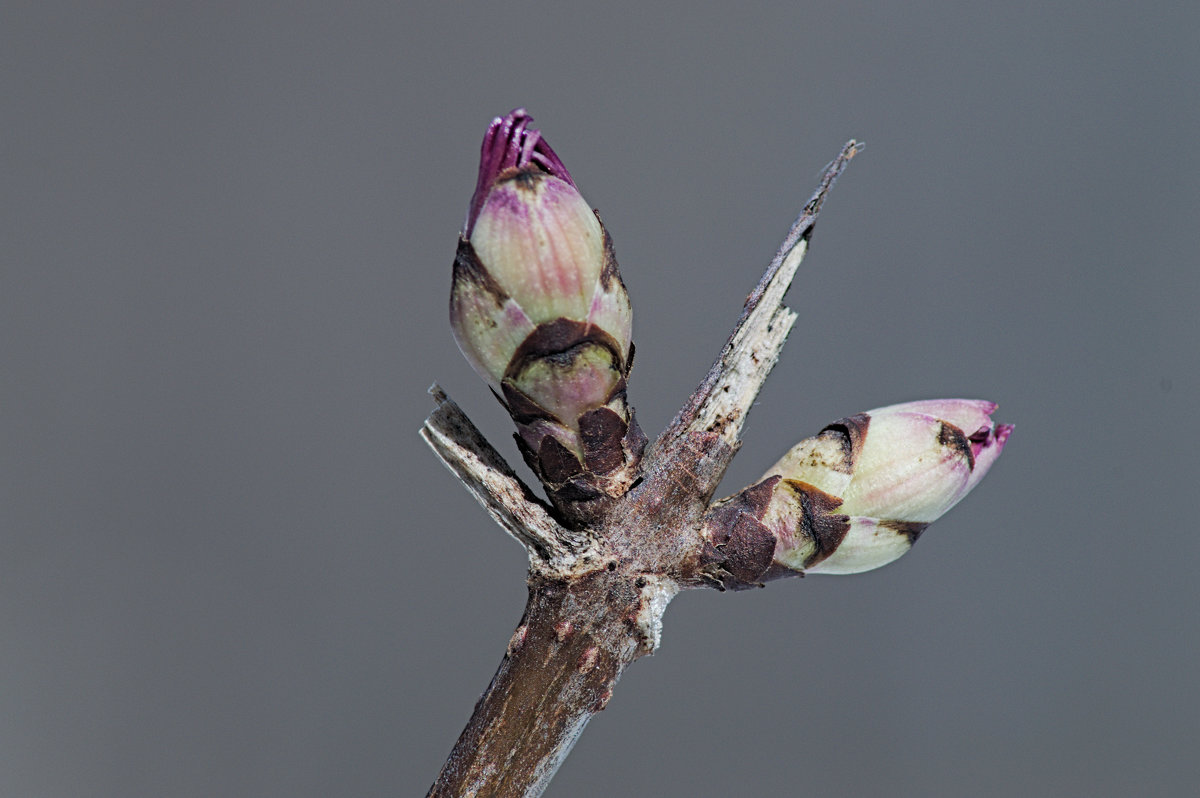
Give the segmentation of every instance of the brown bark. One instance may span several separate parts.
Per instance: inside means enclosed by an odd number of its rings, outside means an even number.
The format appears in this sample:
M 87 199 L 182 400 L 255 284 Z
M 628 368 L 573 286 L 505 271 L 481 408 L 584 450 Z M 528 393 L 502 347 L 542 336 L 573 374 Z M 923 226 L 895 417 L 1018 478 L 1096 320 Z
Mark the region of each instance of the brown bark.
M 429 797 L 539 795 L 590 717 L 605 706 L 622 671 L 637 655 L 636 618 L 639 591 L 628 578 L 602 569 L 577 580 L 557 581 L 536 578 L 531 581 L 526 610 L 498 670 L 451 753 Z

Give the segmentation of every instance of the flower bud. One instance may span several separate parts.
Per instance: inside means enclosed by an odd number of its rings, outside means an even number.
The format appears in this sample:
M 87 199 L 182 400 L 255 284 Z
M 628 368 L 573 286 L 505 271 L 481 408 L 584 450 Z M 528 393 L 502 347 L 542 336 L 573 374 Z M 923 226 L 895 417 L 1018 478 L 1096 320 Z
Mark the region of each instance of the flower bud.
M 626 401 L 626 381 L 633 355 L 631 308 L 607 231 L 580 193 L 561 161 L 537 131 L 528 127 L 531 118 L 521 108 L 492 122 L 483 144 L 478 183 L 455 260 L 450 317 L 458 345 L 479 375 L 485 379 L 516 421 L 522 454 L 547 487 L 553 501 L 567 516 L 580 515 L 578 504 L 623 493 L 633 481 L 645 440 Z
M 758 484 L 725 501 L 711 512 L 706 531 L 724 562 L 720 579 L 736 587 L 794 573 L 857 573 L 886 565 L 907 551 L 927 526 L 961 500 L 979 481 L 1001 453 L 1013 426 L 994 424 L 990 417 L 997 405 L 976 400 L 934 400 L 895 405 L 842 419 L 789 450 Z

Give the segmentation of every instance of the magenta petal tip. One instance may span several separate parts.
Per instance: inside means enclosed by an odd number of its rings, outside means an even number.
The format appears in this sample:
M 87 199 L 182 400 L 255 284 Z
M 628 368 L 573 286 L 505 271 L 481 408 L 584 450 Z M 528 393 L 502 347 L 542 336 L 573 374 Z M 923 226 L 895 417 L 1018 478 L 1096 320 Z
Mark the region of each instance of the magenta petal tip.
M 541 135 L 539 130 L 529 126 L 533 119 L 524 108 L 517 108 L 504 117 L 497 117 L 492 120 L 483 140 L 476 189 L 470 204 L 463 235 L 469 237 L 484 203 L 497 179 L 507 170 L 516 170 L 532 166 L 575 187 L 574 182 L 564 164 Z

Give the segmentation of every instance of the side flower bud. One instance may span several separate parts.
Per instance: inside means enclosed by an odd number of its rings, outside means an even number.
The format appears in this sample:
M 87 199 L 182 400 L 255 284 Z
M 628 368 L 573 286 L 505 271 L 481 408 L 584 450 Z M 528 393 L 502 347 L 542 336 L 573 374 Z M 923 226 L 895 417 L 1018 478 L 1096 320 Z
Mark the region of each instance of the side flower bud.
M 532 118 L 520 109 L 492 121 L 483 143 L 478 183 L 455 260 L 450 315 L 456 342 L 475 370 L 485 379 L 518 425 L 517 442 L 527 463 L 540 477 L 557 507 L 569 518 L 584 517 L 588 502 L 621 495 L 632 484 L 646 441 L 626 400 L 626 382 L 633 356 L 631 308 L 607 230 L 578 190 L 562 162 L 536 130 L 528 127 Z
M 890 406 L 841 419 L 789 450 L 768 472 L 762 481 L 715 506 L 706 528 L 718 580 L 734 587 L 749 586 L 768 579 L 800 573 L 853 574 L 883 566 L 907 552 L 926 527 L 956 504 L 981 480 L 1003 449 L 1013 426 L 994 424 L 990 417 L 997 405 L 978 400 L 932 400 Z

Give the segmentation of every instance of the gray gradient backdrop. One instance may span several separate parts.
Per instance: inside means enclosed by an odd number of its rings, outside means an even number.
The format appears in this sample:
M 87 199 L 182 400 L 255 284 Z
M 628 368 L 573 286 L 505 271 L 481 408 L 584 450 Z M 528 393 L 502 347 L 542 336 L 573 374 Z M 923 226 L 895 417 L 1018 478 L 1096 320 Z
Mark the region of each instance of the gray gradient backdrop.
M 1200 783 L 1197 458 L 1200 7 L 1193 3 L 745 4 L 737 11 L 684 4 L 14 3 L 0 15 L 0 797 L 414 796 L 425 792 L 494 670 L 524 604 L 524 556 L 441 467 L 416 436 L 438 379 L 512 460 L 511 425 L 457 352 L 445 320 L 452 252 L 474 181 L 479 140 L 491 116 L 525 104 L 611 229 L 635 306 L 638 355 L 630 391 L 645 429 L 659 431 L 711 362 L 749 290 L 825 164 L 850 136 L 870 142 L 831 196 L 789 303 L 801 314 L 789 348 L 754 412 L 726 491 L 746 485 L 789 444 L 840 415 L 917 397 L 992 397 L 1018 431 L 992 475 L 897 564 L 864 576 L 794 580 L 740 595 L 685 593 L 669 608 L 661 652 L 633 666 L 554 781 L 549 796 L 694 795 L 931 796 L 1185 796 Z

